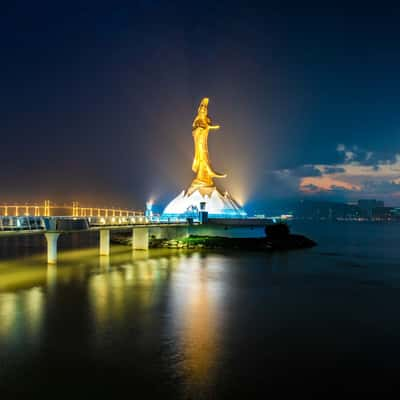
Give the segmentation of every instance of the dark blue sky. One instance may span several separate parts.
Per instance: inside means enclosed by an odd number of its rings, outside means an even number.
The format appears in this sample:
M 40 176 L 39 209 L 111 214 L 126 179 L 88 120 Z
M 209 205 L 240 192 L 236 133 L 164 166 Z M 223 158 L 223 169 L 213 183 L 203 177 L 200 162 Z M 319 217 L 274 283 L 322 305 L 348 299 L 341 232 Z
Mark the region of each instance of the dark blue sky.
M 0 112 L 1 120 L 0 197 L 2 201 L 34 201 L 49 198 L 57 202 L 77 200 L 81 202 L 142 208 L 149 196 L 162 204 L 190 184 L 192 151 L 191 123 L 200 99 L 207 96 L 211 99 L 209 110 L 215 122 L 221 124 L 221 130 L 210 137 L 211 158 L 216 169 L 230 175 L 220 184 L 247 204 L 259 207 L 284 198 L 312 197 L 350 200 L 362 197 L 380 197 L 393 204 L 400 203 L 400 55 L 399 7 L 347 2 L 345 7 L 277 2 L 261 5 L 230 1 L 202 2 L 131 1 L 126 3 L 109 2 L 108 7 L 86 1 L 84 6 L 66 2 L 18 2 L 3 8 L 0 23 L 1 60 L 0 67 Z

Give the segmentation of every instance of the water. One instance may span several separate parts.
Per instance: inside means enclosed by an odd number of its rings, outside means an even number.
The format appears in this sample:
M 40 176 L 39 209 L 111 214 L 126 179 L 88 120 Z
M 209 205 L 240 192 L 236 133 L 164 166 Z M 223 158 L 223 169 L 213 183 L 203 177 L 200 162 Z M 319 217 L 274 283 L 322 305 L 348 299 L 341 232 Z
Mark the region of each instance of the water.
M 269 254 L 254 252 L 197 252 L 162 250 L 134 252 L 124 246 L 113 246 L 111 256 L 99 258 L 96 247 L 97 238 L 89 235 L 65 237 L 58 267 L 45 268 L 44 243 L 40 238 L 9 239 L 6 247 L 0 239 L 0 385 L 2 399 L 33 393 L 44 395 L 116 394 L 127 388 L 129 396 L 140 398 L 259 398 L 269 396 L 277 390 L 282 394 L 292 392 L 325 393 L 383 391 L 395 390 L 399 366 L 400 247 L 398 243 L 400 224 L 316 223 L 293 224 L 292 231 L 305 233 L 320 243 L 315 249 Z

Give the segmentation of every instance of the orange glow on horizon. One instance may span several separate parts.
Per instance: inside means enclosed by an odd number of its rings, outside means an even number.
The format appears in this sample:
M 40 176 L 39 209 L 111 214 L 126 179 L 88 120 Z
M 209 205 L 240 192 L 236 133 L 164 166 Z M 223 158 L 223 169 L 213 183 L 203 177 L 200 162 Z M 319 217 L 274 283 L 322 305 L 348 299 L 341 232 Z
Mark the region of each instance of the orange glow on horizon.
M 307 193 L 311 193 L 319 190 L 324 191 L 329 191 L 335 188 L 340 188 L 348 190 L 356 191 L 360 191 L 361 187 L 355 184 L 351 184 L 347 182 L 327 176 L 322 176 L 318 177 L 305 177 L 301 179 L 300 186 L 300 190 Z M 307 187 L 310 185 L 317 187 L 314 189 Z

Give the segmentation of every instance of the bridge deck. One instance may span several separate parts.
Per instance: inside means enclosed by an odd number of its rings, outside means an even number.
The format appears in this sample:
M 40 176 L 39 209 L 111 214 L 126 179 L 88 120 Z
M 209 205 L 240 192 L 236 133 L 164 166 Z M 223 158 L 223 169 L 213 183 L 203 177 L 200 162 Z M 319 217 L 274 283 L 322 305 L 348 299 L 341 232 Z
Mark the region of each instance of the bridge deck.
M 186 223 L 150 223 L 146 224 L 120 225 L 110 225 L 92 226 L 87 229 L 56 230 L 48 229 L 33 229 L 31 230 L 27 229 L 5 230 L 0 231 L 0 237 L 12 236 L 27 235 L 43 234 L 49 232 L 65 233 L 82 232 L 96 232 L 102 230 L 109 230 L 114 231 L 129 230 L 135 228 L 154 228 L 161 227 L 159 228 L 176 227 L 184 227 L 189 225 Z

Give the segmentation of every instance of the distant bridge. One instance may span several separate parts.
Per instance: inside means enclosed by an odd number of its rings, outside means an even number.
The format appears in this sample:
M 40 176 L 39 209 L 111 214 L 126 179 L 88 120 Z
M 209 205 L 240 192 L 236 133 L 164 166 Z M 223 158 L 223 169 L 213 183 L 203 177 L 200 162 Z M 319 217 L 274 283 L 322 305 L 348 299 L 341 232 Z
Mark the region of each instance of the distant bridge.
M 51 200 L 45 200 L 43 204 L 0 204 L 0 216 L 46 216 L 46 217 L 54 215 L 61 216 L 67 216 L 80 217 L 78 216 L 97 217 L 129 217 L 142 216 L 144 215 L 143 211 L 137 211 L 112 207 L 113 208 L 101 207 L 83 207 L 76 201 L 69 205 L 58 205 L 49 201 Z

